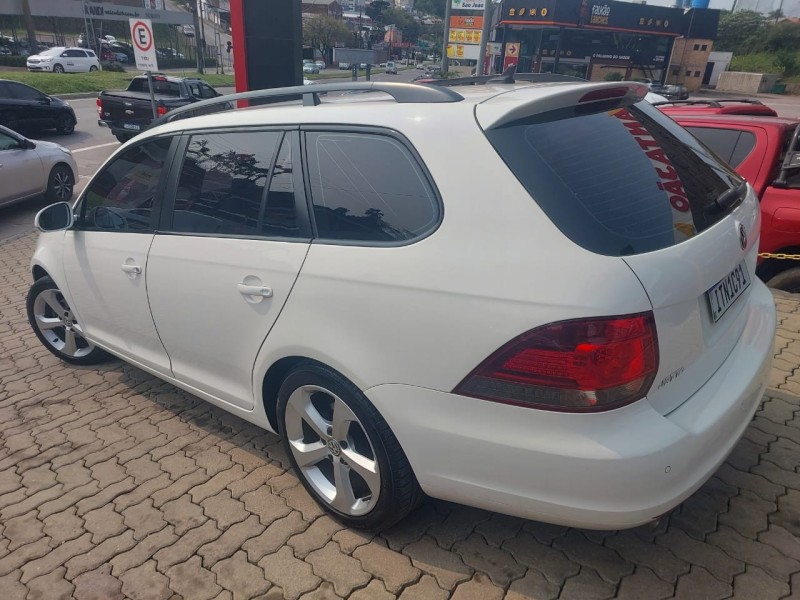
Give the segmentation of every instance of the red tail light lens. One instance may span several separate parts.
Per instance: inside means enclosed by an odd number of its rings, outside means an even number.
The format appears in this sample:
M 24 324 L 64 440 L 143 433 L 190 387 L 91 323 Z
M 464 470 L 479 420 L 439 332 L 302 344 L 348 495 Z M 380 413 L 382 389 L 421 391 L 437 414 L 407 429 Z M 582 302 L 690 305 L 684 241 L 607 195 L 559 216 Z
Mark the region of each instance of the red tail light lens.
M 160 104 L 157 108 L 157 116 L 161 116 L 165 115 L 168 111 L 166 107 Z
M 454 393 L 505 403 L 542 409 L 572 412 L 595 412 L 617 408 L 643 398 L 650 388 L 658 368 L 658 347 L 656 330 L 652 312 L 640 314 L 559 322 L 532 330 L 506 344 L 488 358 L 455 388 Z
M 96 100 L 96 104 L 99 117 L 102 119 L 103 116 L 102 101 L 99 97 Z

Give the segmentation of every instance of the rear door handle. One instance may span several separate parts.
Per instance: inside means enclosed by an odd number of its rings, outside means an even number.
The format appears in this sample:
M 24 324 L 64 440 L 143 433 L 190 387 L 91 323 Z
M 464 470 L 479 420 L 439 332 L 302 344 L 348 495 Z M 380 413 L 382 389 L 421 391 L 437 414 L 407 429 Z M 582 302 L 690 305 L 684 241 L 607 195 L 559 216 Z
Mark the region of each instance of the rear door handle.
M 126 273 L 138 275 L 141 274 L 142 270 L 140 266 L 127 264 L 122 264 L 121 267 L 122 271 Z
M 237 284 L 238 291 L 243 295 L 250 296 L 258 296 L 267 298 L 271 298 L 273 295 L 273 291 L 271 287 L 256 285 L 249 285 L 242 283 Z

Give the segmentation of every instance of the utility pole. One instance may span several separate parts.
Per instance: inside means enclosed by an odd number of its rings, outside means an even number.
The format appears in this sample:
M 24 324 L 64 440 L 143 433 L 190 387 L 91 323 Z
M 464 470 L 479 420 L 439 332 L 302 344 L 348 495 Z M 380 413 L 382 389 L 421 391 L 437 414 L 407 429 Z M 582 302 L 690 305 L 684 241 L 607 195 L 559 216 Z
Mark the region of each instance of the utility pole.
M 485 0 L 483 15 L 483 19 L 481 39 L 479 47 L 479 51 L 478 62 L 475 75 L 480 76 L 485 74 L 485 68 L 487 43 L 491 28 L 491 22 L 494 12 L 494 4 L 493 0 Z
M 200 75 L 204 73 L 204 61 L 201 37 L 201 19 L 200 15 L 201 5 L 201 0 L 194 0 L 192 4 L 193 9 L 193 13 L 195 33 L 196 59 L 197 67 L 197 71 Z
M 443 73 L 447 73 L 449 65 L 449 60 L 447 52 L 449 43 L 450 27 L 450 21 L 452 6 L 452 0 L 445 0 L 444 33 L 442 55 L 441 70 Z

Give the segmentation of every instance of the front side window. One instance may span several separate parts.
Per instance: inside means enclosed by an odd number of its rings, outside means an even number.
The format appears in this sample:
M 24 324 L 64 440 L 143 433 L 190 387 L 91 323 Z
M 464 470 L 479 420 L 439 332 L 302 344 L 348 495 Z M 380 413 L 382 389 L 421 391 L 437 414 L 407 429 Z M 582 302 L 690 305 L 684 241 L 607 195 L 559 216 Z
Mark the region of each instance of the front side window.
M 21 100 L 35 101 L 42 100 L 44 96 L 37 90 L 23 84 L 9 82 L 7 84 L 14 97 Z
M 487 137 L 514 174 L 557 227 L 576 243 L 598 254 L 622 256 L 644 253 L 676 245 L 711 227 L 731 212 L 743 197 L 742 180 L 687 132 L 647 102 L 640 102 L 632 106 L 588 114 L 571 107 L 521 120 L 487 131 Z
M 192 136 L 189 141 L 177 188 L 172 220 L 172 231 L 178 232 L 221 235 L 298 237 L 297 217 L 292 179 L 292 162 L 288 138 L 282 145 L 276 161 L 276 155 L 284 133 L 277 131 L 252 131 L 202 134 Z
M 366 133 L 315 132 L 306 134 L 310 183 L 314 213 L 319 239 L 361 242 L 401 242 L 420 237 L 430 232 L 437 225 L 440 213 L 438 201 L 424 173 L 409 150 L 397 140 L 385 135 Z
M 19 144 L 17 140 L 12 137 L 7 135 L 3 133 L 0 133 L 0 151 L 15 149 L 19 149 Z
M 99 173 L 91 183 L 84 195 L 81 216 L 81 228 L 96 230 L 113 230 L 129 232 L 152 232 L 155 227 L 155 208 L 159 183 L 171 142 L 171 138 L 158 138 L 129 149 L 117 157 Z

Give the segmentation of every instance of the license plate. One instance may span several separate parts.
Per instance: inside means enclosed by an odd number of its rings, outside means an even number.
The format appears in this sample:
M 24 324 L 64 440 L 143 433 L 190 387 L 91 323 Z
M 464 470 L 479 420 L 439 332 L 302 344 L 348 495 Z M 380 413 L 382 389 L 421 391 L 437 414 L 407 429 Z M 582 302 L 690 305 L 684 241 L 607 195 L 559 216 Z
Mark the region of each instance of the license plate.
M 750 284 L 750 280 L 744 262 L 738 265 L 727 275 L 710 289 L 706 292 L 711 310 L 712 320 L 716 323 L 744 292 Z
M 135 123 L 124 123 L 123 126 L 124 129 L 140 131 L 140 125 Z

